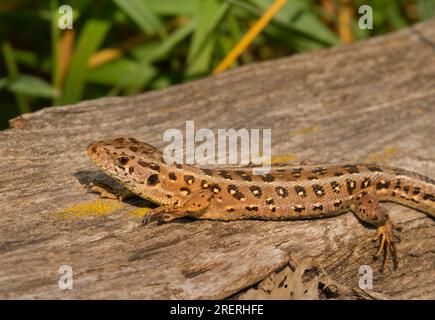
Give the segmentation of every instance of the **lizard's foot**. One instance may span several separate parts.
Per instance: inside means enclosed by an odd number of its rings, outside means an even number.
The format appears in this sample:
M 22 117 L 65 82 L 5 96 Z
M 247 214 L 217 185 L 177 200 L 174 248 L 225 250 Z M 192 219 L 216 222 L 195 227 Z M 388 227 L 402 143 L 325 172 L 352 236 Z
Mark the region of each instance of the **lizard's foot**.
M 155 209 L 149 210 L 145 215 L 142 221 L 142 225 L 145 226 L 152 222 L 153 221 L 157 220 L 157 224 L 161 224 L 165 222 L 169 222 L 180 217 L 180 215 L 175 215 L 176 209 L 173 209 L 175 213 L 171 213 L 171 210 L 166 207 L 162 206 L 164 207 L 159 207 Z
M 120 188 L 115 188 L 101 182 L 97 183 L 90 183 L 85 186 L 92 192 L 97 193 L 99 194 L 101 198 L 114 199 L 120 201 L 122 201 L 126 199 L 134 196 L 134 194 L 125 188 L 124 187 Z
M 379 248 L 377 252 L 374 256 L 375 259 L 379 257 L 383 251 L 384 253 L 384 259 L 382 265 L 381 272 L 383 272 L 387 266 L 390 254 L 391 253 L 395 270 L 398 268 L 399 264 L 396 244 L 398 237 L 394 235 L 394 230 L 400 231 L 401 227 L 398 226 L 393 223 L 389 217 L 383 225 L 378 227 L 376 236 L 373 240 L 375 241 L 380 239 L 380 243 Z

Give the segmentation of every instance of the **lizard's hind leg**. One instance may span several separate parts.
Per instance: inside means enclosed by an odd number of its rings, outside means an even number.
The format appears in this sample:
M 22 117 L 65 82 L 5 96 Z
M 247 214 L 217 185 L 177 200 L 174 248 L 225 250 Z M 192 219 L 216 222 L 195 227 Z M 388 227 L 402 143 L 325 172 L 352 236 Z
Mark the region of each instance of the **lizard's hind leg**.
M 380 240 L 380 245 L 374 257 L 377 258 L 384 252 L 384 258 L 381 270 L 382 271 L 386 269 L 391 253 L 395 270 L 399 264 L 396 243 L 398 237 L 394 235 L 394 230 L 400 230 L 401 228 L 394 224 L 388 214 L 387 210 L 380 206 L 379 202 L 376 196 L 366 191 L 363 191 L 357 195 L 354 199 L 351 200 L 350 209 L 362 220 L 377 227 L 377 233 L 374 240 Z

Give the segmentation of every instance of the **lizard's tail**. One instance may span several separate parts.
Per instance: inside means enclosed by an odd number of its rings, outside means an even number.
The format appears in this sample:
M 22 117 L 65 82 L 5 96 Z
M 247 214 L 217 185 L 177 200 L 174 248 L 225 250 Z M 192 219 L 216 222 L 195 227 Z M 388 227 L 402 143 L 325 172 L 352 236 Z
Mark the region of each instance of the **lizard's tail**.
M 434 218 L 435 218 L 435 180 L 423 175 L 400 168 L 390 168 L 392 175 L 390 182 L 389 190 L 386 196 L 386 200 L 398 203 L 423 212 Z

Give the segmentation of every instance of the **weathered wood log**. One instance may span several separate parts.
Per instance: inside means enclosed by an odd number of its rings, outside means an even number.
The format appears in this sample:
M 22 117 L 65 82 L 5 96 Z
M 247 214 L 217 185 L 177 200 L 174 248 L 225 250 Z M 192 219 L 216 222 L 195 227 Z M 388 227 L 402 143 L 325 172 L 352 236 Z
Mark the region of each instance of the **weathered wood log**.
M 147 204 L 139 200 L 122 203 L 95 201 L 96 195 L 87 192 L 83 185 L 101 176 L 85 154 L 86 145 L 91 141 L 119 136 L 131 136 L 163 148 L 162 132 L 169 128 L 183 128 L 186 120 L 194 120 L 197 128 L 272 128 L 272 153 L 286 159 L 334 162 L 345 159 L 355 161 L 379 161 L 413 170 L 434 178 L 435 160 L 435 20 L 392 34 L 347 46 L 292 56 L 285 59 L 246 66 L 202 80 L 132 97 L 112 97 L 83 102 L 72 106 L 49 108 L 11 120 L 12 129 L 0 132 L 0 298 L 193 298 L 224 298 L 234 296 L 284 267 L 291 258 L 296 273 L 298 266 L 308 266 L 299 274 L 311 281 L 321 273 L 337 285 L 333 298 L 354 298 L 350 292 L 358 286 L 360 265 L 368 264 L 374 269 L 373 290 L 383 296 L 401 299 L 416 298 L 435 299 L 435 222 L 421 212 L 391 204 L 385 204 L 395 221 L 404 227 L 400 245 L 401 268 L 397 271 L 377 272 L 381 262 L 371 259 L 377 245 L 369 241 L 375 230 L 361 225 L 351 213 L 328 219 L 277 222 L 251 221 L 222 222 L 185 220 L 159 226 L 141 227 L 140 207 Z M 74 281 L 72 290 L 61 290 L 58 285 L 62 265 L 71 265 Z M 318 283 L 320 292 L 326 283 Z

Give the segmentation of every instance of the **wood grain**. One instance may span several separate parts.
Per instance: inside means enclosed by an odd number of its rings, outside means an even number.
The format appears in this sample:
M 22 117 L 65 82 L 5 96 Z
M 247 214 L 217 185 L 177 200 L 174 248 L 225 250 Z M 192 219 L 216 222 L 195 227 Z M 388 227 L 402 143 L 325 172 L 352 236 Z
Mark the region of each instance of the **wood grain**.
M 373 262 L 372 255 L 376 246 L 369 240 L 375 231 L 360 224 L 352 214 L 322 220 L 275 222 L 253 221 L 222 222 L 185 220 L 161 226 L 140 227 L 141 216 L 130 214 L 145 204 L 139 200 L 122 204 L 123 207 L 112 212 L 78 215 L 58 214 L 74 205 L 93 202 L 98 196 L 86 192 L 83 185 L 101 175 L 87 157 L 85 150 L 88 143 L 95 140 L 128 135 L 163 148 L 162 133 L 169 128 L 183 128 L 186 120 L 194 120 L 197 128 L 272 128 L 272 154 L 332 163 L 344 159 L 355 161 L 379 161 L 413 170 L 435 178 L 435 21 L 431 20 L 394 34 L 347 46 L 298 55 L 279 60 L 245 66 L 220 75 L 162 90 L 129 97 L 113 97 L 83 102 L 76 105 L 43 109 L 11 121 L 12 129 L 0 132 L 0 298 L 71 298 L 158 299 L 162 298 L 201 299 L 230 297 L 255 284 L 286 265 L 290 258 L 297 265 L 309 258 L 312 268 L 321 268 L 331 279 L 350 289 L 357 287 L 359 267 L 366 263 L 374 269 L 374 292 L 397 299 L 435 299 L 435 222 L 420 212 L 386 203 L 394 220 L 404 227 L 400 245 L 401 267 L 397 272 L 378 273 L 379 262 Z M 60 290 L 58 286 L 60 265 L 70 265 L 74 273 L 73 290 Z M 344 290 L 336 298 L 350 298 Z

